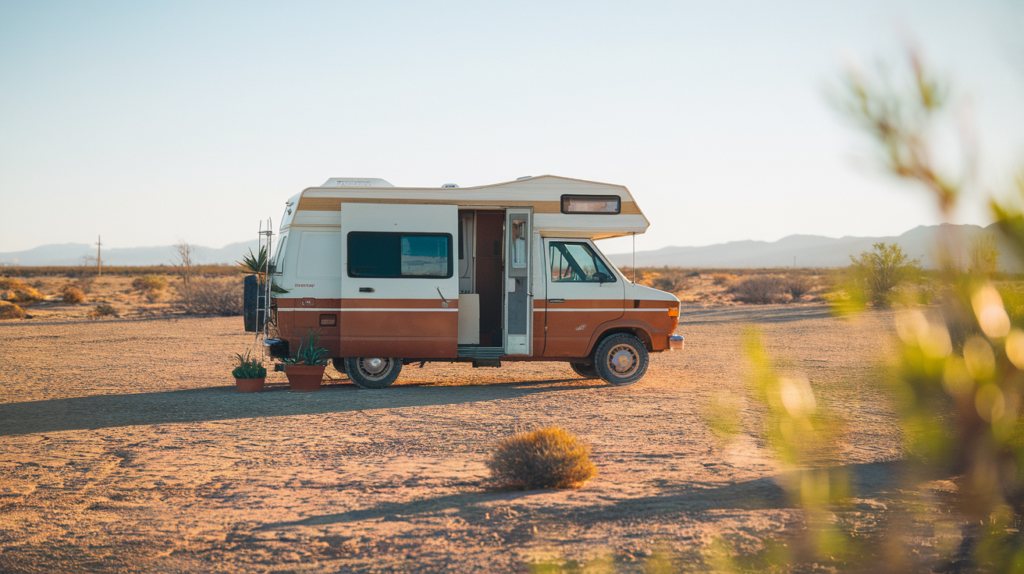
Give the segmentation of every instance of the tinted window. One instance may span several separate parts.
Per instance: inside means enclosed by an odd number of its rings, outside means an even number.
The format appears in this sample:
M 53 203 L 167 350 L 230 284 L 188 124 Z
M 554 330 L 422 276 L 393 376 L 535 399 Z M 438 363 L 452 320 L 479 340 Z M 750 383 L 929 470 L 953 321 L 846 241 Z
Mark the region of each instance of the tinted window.
M 288 235 L 281 235 L 277 249 L 273 254 L 273 261 L 275 268 L 275 273 L 283 273 L 285 260 L 284 257 L 284 252 L 286 247 Z
M 621 198 L 618 196 L 612 196 L 596 195 L 592 196 L 580 195 L 563 195 L 561 198 L 561 212 L 567 214 L 619 214 L 621 210 Z
M 452 277 L 452 237 L 448 234 L 413 234 L 370 232 L 349 232 L 348 237 L 348 276 L 356 277 Z
M 549 250 L 551 269 L 551 281 L 556 282 L 614 282 L 615 278 L 601 259 L 597 257 L 589 245 L 584 243 L 550 242 Z

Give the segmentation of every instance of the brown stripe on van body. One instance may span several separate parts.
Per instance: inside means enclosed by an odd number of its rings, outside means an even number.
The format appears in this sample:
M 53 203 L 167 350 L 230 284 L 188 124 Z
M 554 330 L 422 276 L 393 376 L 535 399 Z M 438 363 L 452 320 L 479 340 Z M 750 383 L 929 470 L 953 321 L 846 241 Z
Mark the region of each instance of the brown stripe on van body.
M 456 348 L 457 342 L 457 337 L 425 339 L 421 338 L 388 336 L 379 338 L 361 336 L 357 337 L 341 338 L 338 351 L 342 357 L 382 357 L 428 359 L 455 359 L 454 354 L 450 349 Z
M 646 309 L 652 308 L 661 309 L 670 309 L 679 307 L 679 301 L 641 300 L 627 300 L 627 307 L 630 307 Z
M 442 307 L 442 302 L 439 296 L 435 299 L 380 299 L 358 298 L 335 299 L 321 298 L 305 298 L 277 299 L 278 308 L 292 308 L 296 309 L 311 308 L 325 309 L 394 308 L 423 309 L 449 310 L 458 308 L 458 298 L 448 299 L 448 307 Z M 301 305 L 302 301 L 311 301 L 311 304 Z
M 608 309 L 621 310 L 624 304 L 622 299 L 565 299 L 565 303 L 554 303 L 544 299 L 534 299 L 534 309 L 579 309 L 583 310 L 596 309 Z
M 549 312 L 546 316 L 546 339 L 543 354 L 547 357 L 585 357 L 588 352 L 588 344 L 592 338 L 593 333 L 600 330 L 605 323 L 620 318 L 623 312 L 621 308 L 615 309 L 594 309 L 571 312 Z
M 342 313 L 341 322 L 340 356 L 347 357 L 454 358 L 457 354 L 458 326 L 458 313 L 409 312 L 395 311 L 390 312 L 354 310 Z
M 627 328 L 638 330 L 637 335 L 642 339 L 652 352 L 659 352 L 669 349 L 669 338 L 677 327 L 678 319 L 668 315 L 667 308 L 664 315 L 657 313 L 627 309 L 622 317 L 601 325 L 599 329 L 595 331 L 587 349 L 587 354 L 591 353 L 600 340 L 600 336 L 606 331 L 614 329 Z
M 319 327 L 319 316 L 330 312 L 306 310 L 296 307 L 294 311 L 278 314 L 278 328 L 282 339 L 288 340 L 292 351 L 297 350 L 301 337 L 309 330 L 321 329 L 321 344 L 328 350 L 331 357 L 346 357 L 453 358 L 457 355 L 458 313 L 383 311 L 365 311 L 353 310 L 334 314 L 340 316 L 336 327 Z
M 469 207 L 495 208 L 500 207 L 534 207 L 534 213 L 547 214 L 561 214 L 561 201 L 541 201 L 529 202 L 509 200 L 478 200 L 469 198 L 455 199 L 377 198 L 362 197 L 358 198 L 341 198 L 301 197 L 297 207 L 296 211 L 340 211 L 342 203 L 414 204 L 443 205 L 455 205 Z M 622 200 L 620 214 L 629 215 L 643 215 L 634 202 Z M 575 215 L 609 215 L 607 214 L 571 214 Z

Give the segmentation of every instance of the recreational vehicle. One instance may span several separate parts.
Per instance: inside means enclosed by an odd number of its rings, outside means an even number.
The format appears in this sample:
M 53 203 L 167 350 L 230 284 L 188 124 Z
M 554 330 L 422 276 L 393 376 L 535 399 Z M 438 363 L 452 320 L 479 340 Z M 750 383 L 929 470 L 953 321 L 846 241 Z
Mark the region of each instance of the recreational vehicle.
M 321 344 L 356 386 L 381 389 L 395 381 L 404 365 L 429 361 L 463 361 L 485 368 L 511 361 L 567 361 L 580 376 L 622 385 L 638 381 L 648 369 L 649 354 L 681 347 L 682 338 L 672 335 L 678 323 L 679 301 L 674 295 L 630 282 L 596 247 L 594 240 L 644 233 L 649 223 L 626 187 L 544 175 L 493 185 L 462 188 L 450 183 L 438 188 L 397 188 L 380 179 L 332 178 L 319 187 L 307 188 L 287 201 L 276 244 L 270 253 L 269 276 L 282 293 L 261 299 L 257 310 L 270 328 L 265 346 L 272 357 L 287 356 L 309 330 L 319 330 Z

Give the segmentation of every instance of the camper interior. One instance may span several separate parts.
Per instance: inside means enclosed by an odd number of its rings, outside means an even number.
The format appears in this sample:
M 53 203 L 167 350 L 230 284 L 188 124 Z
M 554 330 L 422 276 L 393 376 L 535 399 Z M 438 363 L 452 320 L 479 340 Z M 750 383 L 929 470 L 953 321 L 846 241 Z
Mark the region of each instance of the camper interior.
M 504 295 L 507 284 L 504 278 L 505 256 L 506 210 L 487 210 L 465 209 L 459 211 L 458 246 L 459 305 L 459 339 L 460 355 L 466 355 L 469 347 L 504 349 L 505 317 Z M 526 249 L 526 237 L 520 243 L 519 249 Z M 526 285 L 521 291 L 524 296 L 529 292 Z

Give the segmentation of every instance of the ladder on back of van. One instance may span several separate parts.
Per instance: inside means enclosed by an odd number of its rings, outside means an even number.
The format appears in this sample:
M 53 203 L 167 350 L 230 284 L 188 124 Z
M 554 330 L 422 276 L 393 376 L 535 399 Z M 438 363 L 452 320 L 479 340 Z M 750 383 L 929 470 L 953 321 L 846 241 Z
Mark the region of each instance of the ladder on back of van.
M 266 222 L 267 226 L 266 230 L 263 229 L 263 222 L 261 222 L 258 240 L 257 253 L 265 249 L 266 255 L 263 272 L 264 282 L 257 293 L 256 304 L 256 311 L 257 325 L 262 327 L 257 329 L 258 334 L 265 340 L 269 331 L 269 318 L 271 294 L 271 282 L 270 263 L 272 259 L 272 240 L 273 236 L 272 221 L 269 217 Z

